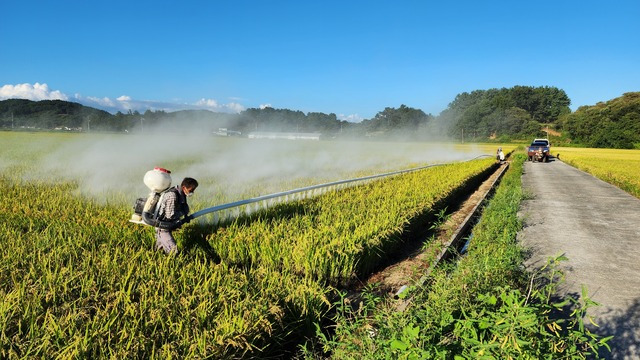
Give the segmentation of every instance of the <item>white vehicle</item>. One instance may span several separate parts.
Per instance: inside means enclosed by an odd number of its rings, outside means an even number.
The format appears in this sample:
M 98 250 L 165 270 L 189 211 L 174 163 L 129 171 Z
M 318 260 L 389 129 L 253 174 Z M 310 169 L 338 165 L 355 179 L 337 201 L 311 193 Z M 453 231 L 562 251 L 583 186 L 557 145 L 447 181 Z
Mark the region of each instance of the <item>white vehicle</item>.
M 534 139 L 530 146 L 529 146 L 527 150 L 528 156 L 528 161 L 541 162 L 548 162 L 550 155 L 550 143 L 548 139 Z
M 538 139 L 534 139 L 533 142 L 539 143 L 537 142 L 542 142 L 546 143 L 546 146 L 550 146 L 550 143 L 548 139 L 545 139 L 542 138 Z

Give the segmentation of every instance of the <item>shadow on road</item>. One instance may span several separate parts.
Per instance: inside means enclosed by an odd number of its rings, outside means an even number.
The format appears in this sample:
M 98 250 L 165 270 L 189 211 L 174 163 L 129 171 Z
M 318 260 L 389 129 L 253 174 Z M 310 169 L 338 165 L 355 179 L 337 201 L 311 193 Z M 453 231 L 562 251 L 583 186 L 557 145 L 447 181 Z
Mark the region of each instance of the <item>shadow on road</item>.
M 604 319 L 597 322 L 600 327 L 592 327 L 591 331 L 602 336 L 615 336 L 608 343 L 613 351 L 610 354 L 606 349 L 600 352 L 600 356 L 606 359 L 640 359 L 640 331 L 638 328 L 640 325 L 640 299 L 635 299 L 631 306 L 624 311 L 618 309 L 614 309 L 600 314 L 599 318 Z
M 591 324 L 585 316 L 584 320 L 585 326 L 594 334 L 602 338 L 613 336 L 607 343 L 611 349 L 610 352 L 605 346 L 601 347 L 598 354 L 599 358 L 615 360 L 622 359 L 640 359 L 640 298 L 636 298 L 633 302 L 626 310 L 616 309 L 607 309 L 604 304 L 593 309 L 599 310 L 603 309 L 596 314 L 593 319 L 597 326 Z M 558 320 L 571 318 L 577 304 L 581 302 L 582 296 L 576 292 L 565 292 L 561 292 L 552 297 L 551 303 L 560 303 L 568 299 L 573 299 L 564 306 L 556 309 L 549 315 L 553 319 Z M 538 279 L 537 286 L 544 286 L 550 280 L 543 277 Z M 533 267 L 539 270 L 544 265 L 537 262 Z M 563 264 L 562 271 L 571 271 L 567 264 Z M 560 275 L 555 281 L 565 282 Z M 524 254 L 532 254 L 528 252 Z

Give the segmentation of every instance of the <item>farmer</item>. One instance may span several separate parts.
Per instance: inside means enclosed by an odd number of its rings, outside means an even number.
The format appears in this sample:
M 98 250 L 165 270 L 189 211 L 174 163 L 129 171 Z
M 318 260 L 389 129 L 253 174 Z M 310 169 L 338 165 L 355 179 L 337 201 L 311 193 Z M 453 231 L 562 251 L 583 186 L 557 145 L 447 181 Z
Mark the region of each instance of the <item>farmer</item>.
M 505 160 L 505 156 L 503 151 L 501 147 L 498 150 L 498 160 L 502 162 L 503 161 Z
M 158 214 L 159 218 L 171 222 L 188 222 L 190 218 L 180 219 L 189 215 L 189 207 L 187 203 L 187 197 L 192 196 L 199 183 L 193 178 L 185 177 L 180 185 L 166 191 L 161 201 Z M 156 228 L 156 249 L 161 249 L 168 253 L 176 251 L 176 242 L 172 234 L 172 231 L 159 228 Z

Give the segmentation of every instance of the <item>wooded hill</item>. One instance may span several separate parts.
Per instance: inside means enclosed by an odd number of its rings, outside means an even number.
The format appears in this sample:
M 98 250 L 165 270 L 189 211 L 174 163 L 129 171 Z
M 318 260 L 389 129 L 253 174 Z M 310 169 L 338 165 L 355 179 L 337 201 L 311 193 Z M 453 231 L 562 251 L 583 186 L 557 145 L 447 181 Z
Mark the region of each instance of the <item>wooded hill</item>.
M 36 102 L 28 100 L 18 99 L 9 99 L 0 102 L 0 127 L 17 129 L 24 128 L 49 129 L 54 129 L 58 127 L 64 127 L 76 129 L 80 129 L 84 128 L 93 121 L 95 125 L 102 123 L 107 123 L 112 117 L 111 113 L 82 105 L 77 103 L 59 100 L 45 100 Z M 109 123 L 108 128 L 118 130 L 114 125 Z
M 420 110 L 402 105 L 398 108 L 386 108 L 371 119 L 358 123 L 353 123 L 338 119 L 336 114 L 328 114 L 317 112 L 305 113 L 287 109 L 261 108 L 250 108 L 237 114 L 217 113 L 205 110 L 186 110 L 171 112 L 146 110 L 143 114 L 136 111 L 112 114 L 75 103 L 58 100 L 41 101 L 37 102 L 20 99 L 0 101 L 0 128 L 76 131 L 96 131 L 137 132 L 161 131 L 210 133 L 221 128 L 225 128 L 246 134 L 253 131 L 288 132 L 318 132 L 328 137 L 362 137 L 397 138 L 417 140 L 426 138 L 426 125 L 435 117 Z
M 328 137 L 339 137 L 417 140 L 450 139 L 463 139 L 467 141 L 485 141 L 491 139 L 504 141 L 544 136 L 543 128 L 550 127 L 563 133 L 562 141 L 592 147 L 606 147 L 629 148 L 640 145 L 640 92 L 626 93 L 621 97 L 591 106 L 582 106 L 573 113 L 569 110 L 570 100 L 564 91 L 555 87 L 536 87 L 517 86 L 510 88 L 480 90 L 459 94 L 440 115 L 434 116 L 402 104 L 399 108 L 386 107 L 372 118 L 356 123 L 339 120 L 335 114 L 268 108 L 250 108 L 237 114 L 217 113 L 205 110 L 187 110 L 172 112 L 146 110 L 143 114 L 136 111 L 112 114 L 76 103 L 58 100 L 33 101 L 18 99 L 0 100 L 0 128 L 75 131 L 113 131 L 117 132 L 186 131 L 212 132 L 222 128 L 247 133 L 253 131 L 300 132 L 319 132 Z
M 600 102 L 592 106 L 581 106 L 573 113 L 562 116 L 559 121 L 559 128 L 566 132 L 573 141 L 589 147 L 616 148 L 632 148 L 640 143 L 640 92 L 629 92 L 620 97 L 604 102 Z
M 449 135 L 459 137 L 464 131 L 468 138 L 484 139 L 505 136 L 512 138 L 525 138 L 539 134 L 542 123 L 556 123 L 560 115 L 570 113 L 570 100 L 564 91 L 554 87 L 536 87 L 517 86 L 510 88 L 478 90 L 469 93 L 462 93 L 457 96 L 440 115 L 438 119 L 442 124 L 449 125 L 444 127 L 449 129 Z

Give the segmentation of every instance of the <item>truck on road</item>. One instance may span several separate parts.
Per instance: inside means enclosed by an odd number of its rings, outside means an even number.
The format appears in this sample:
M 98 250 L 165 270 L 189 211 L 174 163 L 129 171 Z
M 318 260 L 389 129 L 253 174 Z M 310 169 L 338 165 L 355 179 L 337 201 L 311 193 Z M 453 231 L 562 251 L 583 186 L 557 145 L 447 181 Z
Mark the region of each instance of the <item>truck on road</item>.
M 530 146 L 529 146 L 527 151 L 528 155 L 528 161 L 548 162 L 550 154 L 550 143 L 548 139 L 534 139 Z

